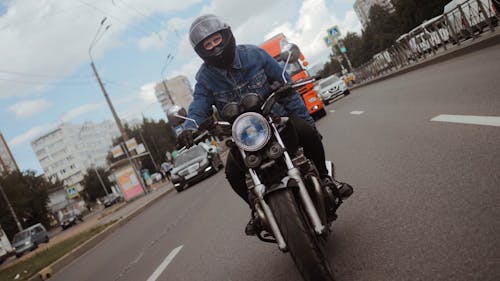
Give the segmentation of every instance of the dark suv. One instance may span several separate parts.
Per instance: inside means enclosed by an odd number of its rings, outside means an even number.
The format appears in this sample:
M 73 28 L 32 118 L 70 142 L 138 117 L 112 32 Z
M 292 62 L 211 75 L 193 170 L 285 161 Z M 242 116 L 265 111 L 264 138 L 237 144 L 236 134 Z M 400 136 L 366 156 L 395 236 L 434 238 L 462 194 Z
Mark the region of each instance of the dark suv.
M 200 143 L 188 149 L 182 150 L 174 160 L 174 167 L 171 172 L 171 179 L 175 189 L 179 192 L 185 189 L 191 184 L 218 172 L 224 166 L 215 146 L 209 145 L 204 143 Z

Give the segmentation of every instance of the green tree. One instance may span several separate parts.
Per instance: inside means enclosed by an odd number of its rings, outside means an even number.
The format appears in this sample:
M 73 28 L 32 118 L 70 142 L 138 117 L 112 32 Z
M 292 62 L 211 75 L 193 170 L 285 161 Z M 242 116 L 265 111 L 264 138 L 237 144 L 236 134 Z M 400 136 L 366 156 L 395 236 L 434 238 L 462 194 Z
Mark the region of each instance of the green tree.
M 396 15 L 400 29 L 400 34 L 406 33 L 422 23 L 424 21 L 430 19 L 443 13 L 444 6 L 451 0 L 394 0 L 393 2 L 396 9 Z
M 29 170 L 22 172 L 17 172 L 5 173 L 0 176 L 0 184 L 3 188 L 23 228 L 30 226 L 37 223 L 41 223 L 47 227 L 49 226 L 47 202 L 48 204 L 48 189 L 57 188 L 57 183 L 51 183 L 41 176 L 36 176 L 35 172 Z M 16 224 L 4 200 L 3 196 L 0 196 L 0 224 L 10 238 L 18 231 Z
M 323 77 L 327 77 L 333 74 L 341 72 L 341 66 L 337 59 L 332 55 L 330 55 L 330 61 L 324 64 L 323 69 L 318 72 L 319 75 Z
M 106 194 L 96 174 L 96 171 L 100 176 L 108 193 L 112 192 L 110 191 L 111 184 L 108 178 L 109 174 L 104 169 L 99 167 L 95 169 L 91 168 L 87 169 L 86 173 L 83 180 L 83 184 L 85 188 L 86 200 L 88 202 L 95 202 L 97 198 L 105 196 Z
M 367 27 L 363 35 L 363 46 L 370 57 L 386 49 L 392 45 L 400 33 L 400 29 L 398 25 L 398 21 L 396 15 L 390 13 L 380 6 L 375 4 L 370 10 L 369 16 L 370 18 L 370 23 Z

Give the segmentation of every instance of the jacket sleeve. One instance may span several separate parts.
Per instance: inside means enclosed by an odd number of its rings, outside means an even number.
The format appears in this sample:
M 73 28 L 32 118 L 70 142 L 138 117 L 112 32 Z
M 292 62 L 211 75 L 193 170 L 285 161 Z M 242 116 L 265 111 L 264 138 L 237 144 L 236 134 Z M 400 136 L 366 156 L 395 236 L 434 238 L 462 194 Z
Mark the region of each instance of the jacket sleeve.
M 188 111 L 187 117 L 195 120 L 198 125 L 199 125 L 209 117 L 212 115 L 212 106 L 214 103 L 214 97 L 212 93 L 201 83 L 197 82 L 194 91 L 193 96 L 193 100 L 190 105 Z M 191 121 L 188 120 L 184 122 L 184 129 L 195 130 L 197 129 L 197 126 Z
M 282 98 L 279 102 L 284 108 L 290 116 L 295 115 L 305 120 L 313 127 L 315 127 L 315 124 L 307 109 L 301 96 L 295 91 L 295 94 L 287 97 Z M 269 80 L 268 82 L 271 84 L 276 81 L 283 83 L 282 73 L 283 69 L 276 60 L 275 60 L 265 51 L 259 48 L 259 52 L 264 61 L 264 69 Z M 292 82 L 292 80 L 288 73 L 285 73 L 285 77 L 288 82 Z

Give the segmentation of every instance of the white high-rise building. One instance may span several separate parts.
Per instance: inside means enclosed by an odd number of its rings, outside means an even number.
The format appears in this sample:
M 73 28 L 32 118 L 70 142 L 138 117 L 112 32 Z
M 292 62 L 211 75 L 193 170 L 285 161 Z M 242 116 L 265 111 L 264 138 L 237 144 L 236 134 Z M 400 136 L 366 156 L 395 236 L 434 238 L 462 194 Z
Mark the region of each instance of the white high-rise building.
M 175 104 L 183 107 L 187 110 L 193 98 L 193 91 L 190 83 L 187 77 L 179 75 L 173 78 L 156 84 L 155 89 L 155 94 L 163 109 L 166 115 L 168 109 L 172 104 L 172 99 Z
M 7 143 L 4 138 L 2 133 L 0 131 L 0 174 L 4 172 L 20 171 L 15 160 L 9 148 Z
M 360 21 L 363 27 L 365 30 L 370 20 L 369 18 L 369 14 L 371 7 L 375 5 L 379 5 L 390 13 L 394 13 L 396 11 L 395 10 L 394 6 L 390 0 L 356 0 L 353 6 L 358 18 Z
M 75 186 L 79 192 L 83 189 L 81 182 L 88 168 L 93 167 L 107 167 L 106 157 L 111 148 L 113 138 L 120 135 L 119 131 L 115 123 L 110 121 L 106 121 L 98 124 L 87 122 L 83 124 L 73 124 L 65 123 L 39 137 L 31 142 L 32 147 L 41 166 L 44 171 L 46 178 L 50 181 L 61 180 L 66 187 Z

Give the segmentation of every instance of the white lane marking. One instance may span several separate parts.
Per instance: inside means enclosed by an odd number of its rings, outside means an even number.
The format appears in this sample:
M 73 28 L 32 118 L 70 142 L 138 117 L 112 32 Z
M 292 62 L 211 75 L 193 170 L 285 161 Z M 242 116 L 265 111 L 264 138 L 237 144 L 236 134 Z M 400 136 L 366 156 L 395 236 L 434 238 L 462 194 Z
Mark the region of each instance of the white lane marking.
M 148 281 L 156 281 L 157 279 L 160 275 L 166 268 L 169 264 L 182 248 L 184 246 L 182 245 L 172 250 L 170 253 L 163 261 L 153 273 L 147 280 Z
M 433 121 L 444 122 L 459 123 L 468 124 L 481 125 L 496 126 L 500 126 L 500 117 L 490 116 L 483 116 L 461 115 L 449 115 L 443 114 L 435 117 L 430 120 Z
M 350 114 L 359 115 L 364 113 L 364 111 L 351 111 Z
M 329 112 L 333 113 L 334 112 L 336 111 L 334 110 L 329 110 Z

